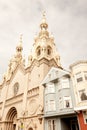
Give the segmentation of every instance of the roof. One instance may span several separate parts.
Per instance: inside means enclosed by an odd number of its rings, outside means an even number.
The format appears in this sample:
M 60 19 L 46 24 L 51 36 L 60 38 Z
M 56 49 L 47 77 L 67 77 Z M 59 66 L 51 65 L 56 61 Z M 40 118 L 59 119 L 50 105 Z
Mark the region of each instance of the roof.
M 70 75 L 70 72 L 63 69 L 59 68 L 52 67 L 49 72 L 48 72 L 46 76 L 42 82 L 42 84 L 46 84 L 47 83 L 50 81 L 55 80 L 62 77 L 62 76 L 69 75 Z
M 76 62 L 72 64 L 71 64 L 69 68 L 72 69 L 72 67 L 73 67 L 80 64 L 85 64 L 86 63 L 87 65 L 87 60 L 81 60 Z

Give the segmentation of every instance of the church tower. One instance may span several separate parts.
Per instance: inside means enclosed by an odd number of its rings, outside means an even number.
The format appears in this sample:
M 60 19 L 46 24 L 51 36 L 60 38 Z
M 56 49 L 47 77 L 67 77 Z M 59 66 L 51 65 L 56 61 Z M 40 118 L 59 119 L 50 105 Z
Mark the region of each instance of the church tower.
M 35 37 L 33 47 L 32 53 L 29 57 L 29 65 L 31 65 L 32 61 L 36 60 L 35 59 L 39 61 L 44 58 L 46 60 L 50 62 L 50 60 L 55 67 L 56 64 L 56 67 L 61 67 L 60 61 L 60 57 L 56 49 L 56 47 L 54 41 L 53 35 L 50 35 L 48 31 L 48 25 L 46 21 L 45 11 L 43 14 L 42 20 L 40 26 L 40 31 L 38 35 L 36 36 Z
M 43 111 L 44 109 L 43 98 L 44 100 L 43 94 L 44 88 L 41 83 L 46 75 L 52 66 L 53 67 L 60 68 L 62 69 L 60 62 L 60 57 L 56 49 L 56 45 L 55 45 L 53 36 L 49 34 L 48 29 L 48 25 L 46 21 L 46 17 L 44 12 L 43 14 L 42 21 L 41 21 L 39 34 L 35 37 L 34 41 L 33 48 L 31 55 L 29 55 L 28 60 L 28 67 L 26 68 L 27 78 L 28 76 L 28 81 L 27 100 L 27 107 L 29 119 L 29 124 L 28 126 L 29 130 L 33 130 L 34 128 L 33 124 L 35 124 L 38 130 L 44 129 Z M 32 128 L 32 129 L 29 128 L 33 127 Z
M 9 81 L 11 77 L 16 69 L 18 65 L 20 65 L 24 66 L 24 64 L 25 60 L 23 59 L 22 52 L 23 49 L 22 44 L 22 35 L 20 35 L 20 39 L 16 47 L 16 49 L 15 56 L 14 54 L 10 61 L 8 67 L 7 71 L 4 76 L 4 80 Z
M 38 70 L 39 68 L 39 72 L 40 71 L 38 75 L 43 78 L 40 79 L 39 77 L 40 83 L 41 81 L 47 73 L 52 66 L 62 68 L 60 62 L 60 57 L 57 51 L 56 46 L 54 42 L 54 38 L 52 34 L 51 36 L 48 31 L 48 25 L 46 21 L 45 11 L 43 14 L 42 21 L 41 21 L 39 34 L 36 37 L 35 35 L 34 41 L 32 53 L 29 55 L 28 60 L 28 68 L 26 69 L 30 68 L 34 70 L 34 66 L 38 66 L 38 69 L 36 69 L 36 72 L 34 74 L 38 72 Z M 35 84 L 37 84 L 36 82 Z M 35 78 L 35 75 L 34 76 Z

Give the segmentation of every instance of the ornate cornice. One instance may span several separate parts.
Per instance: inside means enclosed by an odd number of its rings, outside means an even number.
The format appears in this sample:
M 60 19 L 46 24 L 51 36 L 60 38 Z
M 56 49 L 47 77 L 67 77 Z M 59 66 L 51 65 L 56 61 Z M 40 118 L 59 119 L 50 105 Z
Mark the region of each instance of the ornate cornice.
M 6 99 L 5 107 L 6 105 L 6 107 L 12 105 L 16 103 L 24 101 L 23 100 L 23 93 L 20 94 L 15 96 L 14 96 L 8 99 Z
M 87 64 L 87 61 L 85 60 L 82 60 L 78 61 L 70 65 L 69 68 L 71 69 L 75 66 L 81 64 Z

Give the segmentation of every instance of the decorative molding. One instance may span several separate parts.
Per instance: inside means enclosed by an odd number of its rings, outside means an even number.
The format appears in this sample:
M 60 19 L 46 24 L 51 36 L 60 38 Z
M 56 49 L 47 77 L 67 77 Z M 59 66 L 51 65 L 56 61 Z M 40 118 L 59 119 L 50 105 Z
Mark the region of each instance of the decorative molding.
M 70 65 L 69 68 L 71 69 L 75 66 L 79 64 L 87 64 L 87 61 L 85 60 L 82 60 L 78 61 Z
M 15 104 L 19 102 L 22 102 L 23 100 L 23 92 L 22 94 L 15 96 L 6 100 L 5 107 Z
M 39 95 L 39 87 L 34 88 L 30 89 L 32 90 L 28 90 L 28 95 L 27 95 L 29 98 L 34 96 Z
M 62 68 L 60 65 L 59 67 L 55 60 L 54 58 L 53 58 L 49 60 L 46 58 L 44 57 L 38 60 L 36 59 L 33 60 L 30 66 L 26 68 L 26 72 L 31 72 L 34 67 L 35 66 L 39 67 L 40 65 L 44 63 L 48 65 L 49 67 L 53 67 L 54 66 L 55 67 Z
M 36 98 L 34 98 L 30 100 L 28 104 L 29 108 L 28 113 L 29 111 L 29 115 L 35 115 L 36 112 L 38 107 L 38 103 Z

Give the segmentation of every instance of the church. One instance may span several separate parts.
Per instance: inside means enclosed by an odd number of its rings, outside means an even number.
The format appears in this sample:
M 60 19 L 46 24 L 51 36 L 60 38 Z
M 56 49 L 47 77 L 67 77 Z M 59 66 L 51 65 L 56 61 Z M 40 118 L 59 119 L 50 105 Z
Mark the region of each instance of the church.
M 54 37 L 49 33 L 48 29 L 48 25 L 46 21 L 46 17 L 44 13 L 40 25 L 40 30 L 37 36 L 34 38 L 34 42 L 32 52 L 29 56 L 28 59 L 28 63 L 26 67 L 25 64 L 25 60 L 23 57 L 22 53 L 23 49 L 22 42 L 22 36 L 17 46 L 16 47 L 16 51 L 13 57 L 10 59 L 8 67 L 6 72 L 4 75 L 2 83 L 0 85 L 0 130 L 42 130 L 44 129 L 44 125 L 43 112 L 44 112 L 43 95 L 44 88 L 41 83 L 47 74 L 51 67 L 54 67 L 62 69 L 62 67 L 60 61 L 60 57 L 57 50 L 56 51 L 56 46 L 54 42 Z
M 37 36 L 35 36 L 31 54 L 28 57 L 28 62 L 26 66 L 25 64 L 25 60 L 23 57 L 23 53 L 22 36 L 21 34 L 19 42 L 16 47 L 15 53 L 11 59 L 10 58 L 9 63 L 6 71 L 0 84 L 0 130 L 59 130 L 57 129 L 64 130 L 86 130 L 87 128 L 87 72 L 87 61 L 80 61 L 71 65 L 70 66 L 70 71 L 66 71 L 61 65 L 60 60 L 60 56 L 56 48 L 56 44 L 55 44 L 53 35 L 49 33 L 48 28 L 48 23 L 47 23 L 45 14 L 43 12 L 43 16 L 40 24 L 40 28 L 39 32 Z

